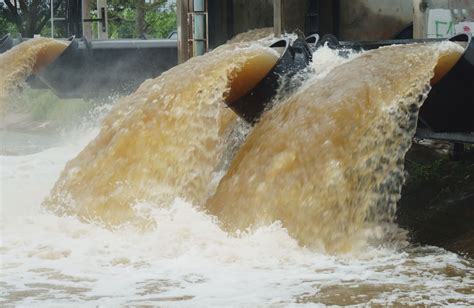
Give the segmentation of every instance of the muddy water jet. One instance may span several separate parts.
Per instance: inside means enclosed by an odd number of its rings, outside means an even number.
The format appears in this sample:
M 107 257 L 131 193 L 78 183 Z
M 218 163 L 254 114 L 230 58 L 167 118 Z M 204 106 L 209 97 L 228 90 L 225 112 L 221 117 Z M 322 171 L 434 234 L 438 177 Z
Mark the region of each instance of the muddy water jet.
M 201 57 L 194 58 L 164 73 L 158 78 L 146 81 L 134 94 L 120 100 L 104 121 L 100 134 L 74 159 L 67 164 L 45 205 L 59 214 L 74 214 L 84 219 L 98 219 L 108 225 L 126 222 L 137 222 L 142 226 L 149 222 L 134 212 L 133 205 L 142 200 L 165 206 L 178 196 L 198 205 L 202 204 L 213 189 L 212 180 L 214 170 L 225 149 L 223 135 L 235 120 L 234 114 L 225 107 L 224 100 L 240 96 L 251 88 L 267 74 L 278 58 L 278 54 L 273 50 L 257 44 L 246 46 L 234 44 L 221 47 Z
M 415 130 L 418 109 L 429 91 L 429 82 L 440 57 L 446 54 L 460 52 L 454 43 L 443 43 L 444 48 L 434 44 L 386 47 L 369 52 L 334 69 L 324 79 L 314 78 L 307 81 L 297 93 L 267 113 L 255 127 L 239 150 L 213 196 L 207 202 L 208 211 L 219 218 L 229 231 L 269 224 L 279 220 L 302 245 L 319 246 L 331 252 L 350 251 L 359 238 L 366 244 L 365 230 L 384 221 L 392 222 L 403 181 L 403 158 Z M 45 203 L 47 207 L 60 214 L 73 214 L 87 220 L 96 219 L 108 225 L 131 223 L 146 226 L 150 221 L 145 213 L 137 213 L 134 204 L 147 201 L 164 207 L 178 196 L 198 206 L 203 206 L 216 189 L 215 171 L 226 153 L 226 133 L 234 127 L 236 116 L 222 104 L 240 98 L 258 83 L 276 63 L 278 55 L 275 51 L 257 44 L 242 43 L 224 46 L 204 56 L 193 59 L 144 84 L 133 94 L 121 100 L 104 121 L 100 134 L 76 158 L 69 162 Z
M 158 208 L 164 204 L 144 203 L 144 207 L 153 208 L 156 227 L 143 233 L 132 226 L 122 226 L 110 230 L 94 223 L 87 223 L 73 216 L 58 216 L 43 210 L 40 204 L 67 161 L 75 156 L 94 137 L 88 129 L 67 136 L 63 143 L 36 154 L 15 156 L 0 156 L 2 193 L 0 224 L 2 238 L 0 250 L 2 266 L 0 303 L 4 306 L 96 306 L 155 305 L 174 306 L 226 306 L 230 301 L 238 306 L 293 306 L 299 303 L 338 305 L 410 306 L 473 305 L 474 265 L 473 260 L 430 246 L 403 246 L 403 239 L 382 247 L 365 247 L 363 253 L 340 256 L 331 256 L 299 246 L 279 222 L 235 237 L 222 230 L 218 221 L 194 205 L 176 199 L 169 208 Z M 117 127 L 110 131 L 112 139 L 118 142 L 122 136 L 114 133 L 128 129 L 125 125 L 134 125 L 134 104 L 145 116 L 146 104 L 140 102 L 156 82 L 150 80 L 129 102 L 129 107 L 116 107 Z M 155 160 L 147 157 L 161 149 L 150 145 L 152 137 L 140 143 L 140 135 L 128 138 L 124 143 L 130 142 L 129 149 L 138 148 L 146 160 L 143 168 L 153 167 Z M 194 103 L 201 101 L 193 97 L 188 102 L 165 101 L 176 105 L 157 114 L 159 119 L 169 115 L 178 119 L 177 112 L 185 113 L 183 120 L 195 119 L 185 111 Z M 100 183 L 100 174 L 108 175 L 110 171 L 120 176 L 119 168 L 128 165 L 113 160 L 101 163 L 95 175 L 81 180 L 92 179 L 90 186 Z M 333 67 L 349 60 L 322 57 L 318 54 L 319 61 L 312 64 L 320 80 Z M 227 150 L 229 142 L 221 140 L 230 131 L 235 132 L 232 113 L 222 114 L 218 118 L 230 123 L 208 127 L 213 131 L 222 128 L 219 140 Z M 202 129 L 195 134 L 208 130 L 192 126 L 186 121 L 171 126 L 189 139 L 178 136 L 171 140 L 194 141 L 194 129 Z M 169 172 L 195 172 L 199 179 L 201 168 L 185 150 L 189 148 L 174 146 L 184 155 L 195 168 L 169 165 Z M 190 84 L 184 73 L 175 77 L 176 91 L 157 89 L 154 95 L 179 95 L 181 79 Z M 119 156 L 105 153 L 116 149 L 110 140 L 103 152 L 90 146 L 89 154 L 114 159 Z M 205 107 L 195 108 L 191 112 L 207 111 L 212 116 L 219 111 Z M 198 60 L 188 68 L 191 76 L 195 67 L 205 71 Z M 75 161 L 75 169 L 65 169 L 71 173 L 82 170 L 81 161 Z M 82 157 L 84 164 L 95 165 L 95 159 Z M 151 130 L 149 134 L 163 139 L 159 130 Z M 143 172 L 143 183 L 155 175 Z M 135 183 L 136 195 L 140 195 L 141 184 Z M 72 209 L 65 208 L 64 213 L 79 214 Z M 204 83 L 203 71 L 196 83 Z M 87 190 L 87 183 L 81 183 L 78 187 Z M 209 101 L 215 107 L 223 105 L 223 98 L 219 104 Z M 106 125 L 114 126 L 112 115 Z M 115 206 L 110 204 L 111 217 Z M 155 113 L 146 111 L 151 119 Z M 92 172 L 93 167 L 86 167 L 86 171 Z M 120 157 L 126 161 L 127 152 Z M 78 206 L 85 199 L 80 196 Z M 315 171 L 312 164 L 308 173 Z M 139 174 L 130 166 L 131 172 Z
M 367 240 L 362 232 L 371 225 L 386 221 L 392 222 L 404 177 L 403 170 L 403 159 L 415 132 L 418 109 L 426 97 L 430 88 L 429 83 L 440 56 L 450 52 L 457 54 L 463 52 L 454 44 L 440 52 L 438 45 L 415 45 L 387 47 L 368 52 L 345 64 L 338 66 L 322 80 L 314 79 L 308 82 L 293 96 L 263 116 L 238 152 L 227 173 L 220 183 L 216 193 L 207 203 L 209 211 L 221 219 L 228 230 L 241 230 L 280 221 L 301 244 L 322 247 L 330 252 L 347 252 L 356 246 L 359 239 Z
M 20 84 L 26 80 L 30 75 L 36 73 L 42 68 L 53 62 L 67 47 L 67 43 L 60 41 L 47 38 L 34 38 L 20 44 L 0 55 L 0 110 L 2 110 L 5 104 L 4 100 L 6 96 Z

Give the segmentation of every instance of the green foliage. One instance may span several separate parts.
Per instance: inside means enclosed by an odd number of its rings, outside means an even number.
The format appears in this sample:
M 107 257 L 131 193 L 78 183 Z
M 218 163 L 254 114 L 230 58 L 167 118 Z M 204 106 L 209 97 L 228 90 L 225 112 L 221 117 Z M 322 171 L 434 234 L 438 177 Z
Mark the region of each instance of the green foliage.
M 109 37 L 112 39 L 129 38 L 137 38 L 144 35 L 148 38 L 166 38 L 170 32 L 176 29 L 176 6 L 173 2 L 169 2 L 165 0 L 157 0 L 152 3 L 145 3 L 144 0 L 108 0 Z M 16 16 L 9 9 L 4 2 L 0 1 L 0 35 L 10 33 L 15 36 L 20 33 L 25 37 L 31 37 L 37 33 L 47 37 L 51 36 L 48 1 L 28 2 L 28 9 L 31 11 L 38 10 L 41 14 L 41 18 L 33 19 L 31 14 L 26 14 L 19 10 Z M 55 21 L 55 37 L 66 37 L 65 28 L 60 21 Z M 56 9 L 55 15 L 60 16 L 64 16 L 64 7 L 59 0 L 55 2 L 61 4 Z M 96 8 L 91 7 L 90 18 L 97 18 Z M 93 23 L 93 33 L 97 33 L 97 23 Z M 142 20 L 140 20 L 139 10 L 144 12 Z
M 428 186 L 435 189 L 438 193 L 455 192 L 458 187 L 474 187 L 473 174 L 474 176 L 474 147 L 467 145 L 459 161 L 455 161 L 449 158 L 448 155 L 442 155 L 438 154 L 427 157 L 425 153 L 430 151 L 434 153 L 433 149 L 428 148 L 418 151 L 424 147 L 418 146 L 414 146 L 407 156 L 405 163 L 406 170 L 409 175 L 407 181 L 407 185 L 413 192 L 421 187 Z
M 13 35 L 13 36 L 17 36 L 19 32 L 18 31 L 14 23 L 9 21 L 5 18 L 2 18 L 0 14 L 0 36 L 2 36 L 9 33 Z
M 9 32 L 13 34 L 21 33 L 23 37 L 31 37 L 35 34 L 41 33 L 42 30 L 50 19 L 50 1 L 11 0 L 2 0 L 0 3 L 0 25 L 2 25 L 1 32 Z M 54 6 L 53 10 L 56 13 L 64 11 L 64 6 L 62 2 L 58 2 Z M 8 29 L 10 31 L 5 31 L 4 29 Z M 15 31 L 12 30 L 14 26 Z
M 148 32 L 150 37 L 161 38 L 166 38 L 170 32 L 176 29 L 177 20 L 176 19 L 176 13 L 174 9 L 173 11 L 169 11 L 155 12 L 157 11 L 146 12 L 145 17 L 145 22 L 150 25 Z
M 120 1 L 121 4 L 114 6 L 109 3 L 109 10 L 108 14 L 109 20 L 109 37 L 113 39 L 126 38 L 135 38 L 139 37 L 143 34 L 148 38 L 166 38 L 170 32 L 176 29 L 176 8 L 174 4 L 168 6 L 165 2 L 161 1 L 161 4 L 156 2 L 152 4 L 145 4 L 144 9 L 144 29 L 137 29 L 137 6 L 126 1 Z
M 9 109 L 30 114 L 33 120 L 38 121 L 51 121 L 60 125 L 72 123 L 86 115 L 94 106 L 93 102 L 80 99 L 60 99 L 55 94 L 48 90 L 42 89 L 37 89 L 25 88 L 19 93 L 15 93 L 8 101 Z
M 135 10 L 129 8 L 125 8 L 119 12 L 114 16 L 109 12 L 109 36 L 111 39 L 128 38 L 132 38 L 136 37 L 135 34 Z
M 411 169 L 411 173 L 412 177 L 418 180 L 422 180 L 427 181 L 435 180 L 439 175 L 443 164 L 448 161 L 446 157 L 441 159 L 439 159 L 429 162 L 431 163 L 409 162 Z

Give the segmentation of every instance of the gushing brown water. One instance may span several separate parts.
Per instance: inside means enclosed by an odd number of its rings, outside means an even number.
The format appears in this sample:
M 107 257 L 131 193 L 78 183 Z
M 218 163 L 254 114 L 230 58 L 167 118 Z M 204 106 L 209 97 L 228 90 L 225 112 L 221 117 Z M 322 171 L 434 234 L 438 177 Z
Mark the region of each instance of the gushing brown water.
M 313 246 L 321 244 L 328 252 L 350 251 L 369 222 L 392 221 L 404 178 L 403 160 L 415 131 L 418 111 L 430 88 L 429 84 L 440 54 L 434 45 L 408 45 L 383 48 L 369 52 L 345 64 L 338 66 L 322 80 L 315 79 L 309 82 L 287 101 L 265 114 L 250 134 L 232 162 L 227 174 L 221 181 L 215 194 L 207 203 L 208 211 L 217 216 L 228 230 L 240 230 L 280 221 L 301 244 Z M 442 59 L 456 61 L 462 51 L 458 48 L 442 52 Z
M 238 34 L 228 41 L 228 43 L 247 42 L 252 42 L 258 40 L 265 39 L 269 39 L 273 37 L 274 37 L 274 31 L 273 27 L 268 27 L 266 28 L 259 28 L 251 30 Z
M 455 44 L 446 42 L 443 53 L 438 45 L 393 46 L 372 51 L 336 68 L 323 79 L 310 80 L 294 95 L 266 114 L 253 130 L 233 160 L 227 173 L 221 181 L 216 192 L 215 173 L 228 150 L 224 138 L 234 126 L 236 116 L 224 106 L 224 99 L 233 100 L 239 98 L 264 77 L 277 60 L 277 52 L 265 47 L 244 43 L 224 46 L 204 56 L 192 59 L 155 79 L 146 81 L 135 93 L 121 100 L 104 121 L 100 134 L 76 158 L 69 162 L 45 203 L 47 207 L 61 214 L 74 214 L 84 219 L 99 219 L 108 225 L 129 222 L 145 226 L 151 221 L 134 211 L 134 204 L 145 202 L 166 206 L 176 197 L 181 197 L 199 206 L 206 205 L 208 211 L 219 218 L 227 230 L 235 231 L 280 221 L 301 244 L 322 247 L 331 252 L 348 251 L 369 225 L 385 220 L 391 221 L 404 179 L 403 159 L 415 130 L 418 109 L 429 91 L 429 84 L 439 58 L 456 59 L 445 56 L 451 53 L 459 55 L 462 48 L 454 48 Z
M 186 199 L 197 205 L 202 204 L 212 190 L 213 172 L 224 151 L 223 134 L 236 118 L 232 112 L 225 107 L 224 98 L 236 99 L 251 88 L 266 75 L 276 62 L 278 55 L 275 51 L 258 45 L 242 46 L 233 44 L 222 47 L 202 57 L 194 58 L 183 64 L 174 68 L 155 79 L 146 81 L 135 93 L 121 100 L 105 120 L 99 136 L 93 141 L 74 159 L 68 163 L 45 205 L 59 213 L 76 214 L 85 219 L 102 219 L 107 225 L 134 221 L 136 217 L 131 206 L 141 201 L 157 204 L 167 204 L 178 196 Z
M 462 48 L 467 48 L 463 44 L 459 44 L 460 48 L 455 49 L 459 52 L 454 51 L 450 52 L 442 52 L 439 57 L 438 62 L 434 70 L 434 75 L 430 82 L 432 86 L 440 81 L 453 67 L 457 62 L 462 54 Z
M 67 46 L 67 43 L 48 38 L 34 38 L 21 43 L 4 53 L 0 55 L 0 111 L 4 110 L 4 99 L 11 91 L 32 74 L 36 73 L 42 68 L 53 62 L 64 50 Z
M 37 154 L 17 157 L 2 157 L 2 210 L 6 210 L 1 217 L 2 240 L 0 251 L 2 258 L 2 305 L 44 305 L 170 305 L 223 306 L 231 300 L 241 306 L 313 304 L 342 305 L 393 305 L 397 306 L 434 305 L 473 305 L 473 261 L 434 247 L 418 246 L 401 249 L 366 247 L 366 253 L 356 258 L 348 256 L 328 256 L 299 247 L 280 226 L 264 227 L 241 238 L 232 237 L 218 228 L 215 221 L 189 204 L 179 201 L 155 214 L 156 228 L 150 232 L 139 232 L 126 228 L 110 232 L 94 224 L 85 224 L 69 217 L 55 217 L 36 208 L 44 190 L 70 154 L 70 145 L 63 145 Z M 293 204 L 296 215 L 286 209 L 284 222 L 296 237 L 306 234 L 293 232 L 298 221 L 311 228 L 326 223 L 315 236 L 330 236 L 322 241 L 331 243 L 331 235 L 345 235 L 337 229 L 360 221 L 351 217 L 362 212 L 349 208 L 356 203 L 323 205 L 328 217 L 335 217 L 333 225 L 317 219 L 315 203 L 296 204 L 302 200 L 315 200 L 322 196 L 319 185 L 364 201 L 354 190 L 360 189 L 362 194 L 372 182 L 363 177 L 388 173 L 385 162 L 380 169 L 369 166 L 367 171 L 360 161 L 373 157 L 376 164 L 393 149 L 398 157 L 401 150 L 392 144 L 407 133 L 394 119 L 401 117 L 400 124 L 409 123 L 414 112 L 403 108 L 414 98 L 405 97 L 408 92 L 423 92 L 433 66 L 420 63 L 423 56 L 433 65 L 438 51 L 429 51 L 426 46 L 416 52 L 415 47 L 377 52 L 331 73 L 328 78 L 338 84 L 334 86 L 321 79 L 336 62 L 323 66 L 317 77 L 322 83 L 310 79 L 302 91 L 286 101 L 264 118 L 242 150 L 253 155 L 246 160 L 260 181 L 262 172 L 290 181 L 286 185 L 277 178 L 265 179 L 264 185 L 273 185 L 276 197 L 289 192 L 296 196 Z M 265 51 L 260 48 L 242 47 L 240 52 L 228 46 L 213 54 L 193 61 L 143 85 L 138 92 L 122 101 L 107 118 L 101 133 L 66 169 L 55 189 L 72 202 L 58 198 L 56 206 L 51 198 L 47 205 L 61 213 L 79 214 L 86 218 L 102 215 L 104 221 L 135 220 L 126 198 L 152 201 L 166 199 L 159 187 L 169 186 L 169 197 L 197 192 L 196 199 L 213 191 L 215 184 L 203 183 L 219 160 L 231 160 L 228 141 L 221 141 L 237 131 L 233 115 L 222 108 L 223 96 L 230 97 L 229 78 L 232 90 L 243 72 L 251 73 L 257 66 L 245 64 L 248 58 Z M 256 203 L 254 187 L 249 185 L 240 190 L 243 195 L 231 194 L 246 213 L 233 209 L 219 213 L 231 231 L 240 221 L 258 221 L 262 210 L 277 218 L 279 213 L 269 189 L 261 190 L 263 203 Z M 411 65 L 386 61 L 387 72 L 376 61 L 387 60 L 387 51 L 404 60 L 416 54 L 411 63 L 420 70 L 420 80 L 411 69 L 406 71 L 414 86 L 394 78 L 406 77 L 390 68 L 390 64 L 405 69 Z M 237 175 L 247 175 L 241 171 L 246 154 L 240 152 L 222 186 Z M 275 135 L 262 144 L 262 160 L 255 156 L 263 135 L 263 124 L 275 130 Z M 370 123 L 379 125 L 384 134 L 379 134 L 369 127 Z M 324 163 L 334 154 L 333 162 L 325 173 Z M 339 128 L 358 141 L 346 141 Z M 304 174 L 303 182 L 293 181 L 296 173 Z M 278 125 L 285 125 L 290 131 L 285 135 Z M 286 164 L 293 151 L 297 160 Z M 372 215 L 391 216 L 377 211 L 369 211 Z M 277 122 L 285 118 L 304 122 Z M 224 204 L 234 204 L 232 199 L 223 199 Z M 330 200 L 344 200 L 340 194 Z M 348 94 L 338 87 L 347 85 Z M 314 99 L 303 97 L 306 90 Z M 221 189 L 215 197 L 226 196 Z M 263 204 L 266 208 L 248 211 Z M 327 57 L 317 51 L 317 59 Z M 228 215 L 233 211 L 238 215 L 234 219 Z M 337 189 L 338 181 L 347 188 Z M 401 106 L 392 102 L 400 97 Z M 253 204 L 242 204 L 241 197 Z M 129 185 L 120 187 L 119 179 Z M 347 68 L 361 69 L 359 74 Z M 329 143 L 316 144 L 322 138 Z M 196 179 L 195 188 L 188 183 Z M 360 184 L 349 182 L 360 178 Z M 320 130 L 328 134 L 324 139 Z

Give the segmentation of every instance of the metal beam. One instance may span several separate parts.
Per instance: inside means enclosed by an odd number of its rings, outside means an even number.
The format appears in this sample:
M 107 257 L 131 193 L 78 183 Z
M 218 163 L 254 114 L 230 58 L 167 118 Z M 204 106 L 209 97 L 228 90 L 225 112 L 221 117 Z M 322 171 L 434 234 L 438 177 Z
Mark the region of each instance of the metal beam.
M 178 44 L 178 63 L 182 63 L 189 59 L 188 28 L 188 17 L 189 7 L 188 0 L 177 0 L 177 22 Z
M 107 11 L 108 13 L 107 4 L 107 0 L 97 0 L 97 5 L 98 19 L 102 19 L 104 21 L 98 24 L 98 38 L 101 39 L 108 39 L 108 24 Z
M 423 129 L 419 128 L 416 132 L 415 136 L 419 138 L 425 139 L 429 139 L 447 141 L 465 143 L 470 143 L 474 144 L 474 133 L 453 133 L 443 132 L 439 133 L 431 131 L 427 129 Z
M 282 31 L 282 1 L 284 0 L 274 0 L 274 4 L 273 8 L 274 8 L 273 12 L 274 22 L 274 34 L 277 38 L 281 37 Z
M 84 37 L 90 40 L 93 38 L 92 29 L 92 24 L 89 22 L 84 22 L 85 19 L 89 19 L 90 18 L 89 13 L 90 15 L 90 1 L 92 0 L 82 0 L 82 27 L 83 37 Z

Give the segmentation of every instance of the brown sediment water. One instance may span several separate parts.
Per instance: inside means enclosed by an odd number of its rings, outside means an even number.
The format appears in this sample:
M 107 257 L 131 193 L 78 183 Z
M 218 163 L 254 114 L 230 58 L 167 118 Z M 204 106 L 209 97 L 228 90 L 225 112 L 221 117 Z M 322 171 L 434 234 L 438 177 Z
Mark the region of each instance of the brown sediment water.
M 269 40 L 274 37 L 274 31 L 273 27 L 268 27 L 266 28 L 259 28 L 251 30 L 238 34 L 228 41 L 227 43 L 231 43 L 252 42 L 258 40 Z
M 64 51 L 68 44 L 64 42 L 48 38 L 34 38 L 21 43 L 4 53 L 0 55 L 0 111 L 4 110 L 4 100 L 7 95 L 30 76 L 51 63 Z
M 205 57 L 196 58 L 156 79 L 145 82 L 135 94 L 121 100 L 106 119 L 99 135 L 88 127 L 66 135 L 61 143 L 35 154 L 12 156 L 0 155 L 1 201 L 0 229 L 1 306 L 82 306 L 86 305 L 127 306 L 225 306 L 231 303 L 238 306 L 352 305 L 367 306 L 474 306 L 474 263 L 472 259 L 432 246 L 406 244 L 406 237 L 392 238 L 390 242 L 365 243 L 363 250 L 353 250 L 348 254 L 330 255 L 297 244 L 317 245 L 318 240 L 329 252 L 342 251 L 357 243 L 359 230 L 390 218 L 396 192 L 386 191 L 390 186 L 396 191 L 400 170 L 396 157 L 402 156 L 419 101 L 414 94 L 425 93 L 440 53 L 459 51 L 451 45 L 391 47 L 364 55 L 355 54 L 344 60 L 326 46 L 313 53 L 314 61 L 300 91 L 285 100 L 276 102 L 276 108 L 268 112 L 246 139 L 248 128 L 226 108 L 224 102 L 243 73 L 255 69 L 251 62 L 266 61 L 268 49 L 240 44 L 225 47 Z M 125 224 L 111 229 L 84 220 L 100 217 L 105 223 L 126 222 L 150 223 L 155 226 L 146 230 Z M 46 205 L 61 215 L 45 211 L 40 204 L 69 159 L 85 147 L 84 151 L 66 166 Z M 212 195 L 228 161 L 234 162 L 206 212 L 201 205 Z M 225 232 L 248 227 L 253 231 L 233 236 Z M 177 197 L 169 207 L 166 201 L 176 196 L 194 200 L 194 205 Z M 442 220 L 433 229 L 449 231 Z M 224 205 L 235 208 L 224 209 L 216 207 L 217 197 Z M 225 189 L 236 180 L 235 194 Z M 253 228 L 282 217 L 282 221 Z M 371 186 L 385 176 L 380 187 Z M 289 203 L 295 210 L 280 207 Z M 234 148 L 240 151 L 234 160 Z
M 465 44 L 461 44 L 457 43 L 462 48 L 458 48 L 446 50 L 441 50 L 437 65 L 434 70 L 434 75 L 431 81 L 431 85 L 435 85 L 450 71 L 459 60 L 462 55 L 462 51 L 466 48 Z
M 429 83 L 440 58 L 447 63 L 463 49 L 454 43 L 395 46 L 371 51 L 337 67 L 322 79 L 316 78 L 307 82 L 296 93 L 263 116 L 242 145 L 216 190 L 216 171 L 223 159 L 230 159 L 225 137 L 235 128 L 236 116 L 225 106 L 224 101 L 232 101 L 244 95 L 264 77 L 277 61 L 278 53 L 259 44 L 240 43 L 226 45 L 201 57 L 194 58 L 152 80 L 148 80 L 133 94 L 120 100 L 104 121 L 101 132 L 77 157 L 68 163 L 44 205 L 60 214 L 76 215 L 84 219 L 99 220 L 108 226 L 128 222 L 146 227 L 152 219 L 136 211 L 135 204 L 146 202 L 165 207 L 179 196 L 197 206 L 205 206 L 210 214 L 217 216 L 226 230 L 234 231 L 257 227 L 280 221 L 290 234 L 304 245 L 321 247 L 331 252 L 348 252 L 360 242 L 366 243 L 366 229 L 383 221 L 392 222 L 404 177 L 403 159 L 415 130 L 418 110 L 430 88 Z
M 133 94 L 120 100 L 104 121 L 99 135 L 74 159 L 67 164 L 45 205 L 61 214 L 75 214 L 85 219 L 98 219 L 107 224 L 140 221 L 140 225 L 146 224 L 134 213 L 132 206 L 138 202 L 151 202 L 165 205 L 180 196 L 196 205 L 202 205 L 212 190 L 213 173 L 224 149 L 223 135 L 237 117 L 225 106 L 224 101 L 238 98 L 256 85 L 269 71 L 278 60 L 278 53 L 267 47 L 232 44 L 221 47 L 201 57 L 194 58 L 164 73 L 156 79 L 147 81 Z
M 227 173 L 221 181 L 214 196 L 207 203 L 208 211 L 219 218 L 227 230 L 233 231 L 259 227 L 279 220 L 302 245 L 321 247 L 330 252 L 347 252 L 357 246 L 360 239 L 366 240 L 364 230 L 374 223 L 393 220 L 396 206 L 404 180 L 403 161 L 415 132 L 418 110 L 430 90 L 429 84 L 439 60 L 444 68 L 452 66 L 462 52 L 462 48 L 455 48 L 456 44 L 449 44 L 449 48 L 426 44 L 387 47 L 368 52 L 334 69 L 323 80 L 315 79 L 305 84 L 297 93 L 264 115 L 249 135 L 232 162 Z

